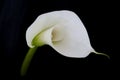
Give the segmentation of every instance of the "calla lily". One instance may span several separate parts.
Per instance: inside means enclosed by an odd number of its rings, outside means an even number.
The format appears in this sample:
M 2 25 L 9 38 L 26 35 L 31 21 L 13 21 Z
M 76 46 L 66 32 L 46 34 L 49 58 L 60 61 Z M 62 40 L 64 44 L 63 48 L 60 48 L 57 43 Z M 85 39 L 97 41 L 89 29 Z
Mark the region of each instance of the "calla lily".
M 61 11 L 55 11 L 43 14 L 39 16 L 27 30 L 26 33 L 26 37 L 27 43 L 30 48 L 30 49 L 27 54 L 22 66 L 21 71 L 21 75 L 25 75 L 26 72 L 33 55 L 33 54 L 37 48 L 38 47 L 45 45 L 49 45 L 59 53 L 67 57 L 82 58 L 86 57 L 92 52 L 96 53 L 97 54 L 103 54 L 101 53 L 97 53 L 91 46 L 87 31 L 86 30 L 82 22 L 78 16 L 73 12 L 71 11 L 63 10 Z

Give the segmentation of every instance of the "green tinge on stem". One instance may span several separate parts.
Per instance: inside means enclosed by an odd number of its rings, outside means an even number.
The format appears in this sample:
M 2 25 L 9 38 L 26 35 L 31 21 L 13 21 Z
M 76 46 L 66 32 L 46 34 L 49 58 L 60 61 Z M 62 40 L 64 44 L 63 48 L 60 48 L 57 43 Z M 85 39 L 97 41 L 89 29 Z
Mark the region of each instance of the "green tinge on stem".
M 24 76 L 25 75 L 30 64 L 32 58 L 34 54 L 37 49 L 37 47 L 33 47 L 35 48 L 30 48 L 28 52 L 29 53 L 27 53 L 22 65 L 21 70 L 21 74 L 20 72 L 21 76 Z
M 94 52 L 96 54 L 106 56 L 109 60 L 110 58 L 110 56 L 104 53 Z

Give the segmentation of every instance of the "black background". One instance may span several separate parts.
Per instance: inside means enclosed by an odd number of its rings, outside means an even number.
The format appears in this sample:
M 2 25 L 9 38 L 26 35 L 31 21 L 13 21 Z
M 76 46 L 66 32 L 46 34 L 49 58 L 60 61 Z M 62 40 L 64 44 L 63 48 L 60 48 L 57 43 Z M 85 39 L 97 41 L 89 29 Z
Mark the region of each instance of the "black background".
M 1 67 L 1 72 L 4 76 L 3 75 L 4 79 L 7 78 L 15 80 L 20 80 L 22 79 L 27 80 L 27 79 L 31 80 L 35 80 L 36 77 L 40 79 L 42 78 L 46 78 L 49 76 L 43 77 L 45 75 L 52 75 L 51 77 L 61 72 L 67 74 L 70 72 L 72 74 L 76 74 L 71 72 L 77 72 L 80 74 L 82 70 L 89 70 L 93 71 L 97 70 L 99 74 L 99 72 L 105 73 L 112 70 L 113 48 L 114 40 L 113 42 L 114 37 L 113 32 L 114 30 L 113 25 L 113 19 L 115 14 L 113 14 L 115 7 L 111 6 L 115 3 L 108 1 L 110 2 L 100 1 L 92 1 L 62 0 L 1 0 L 0 3 L 0 51 Z M 93 47 L 96 51 L 101 52 L 108 54 L 111 58 L 109 60 L 107 57 L 100 55 L 90 54 L 87 58 L 81 59 L 73 59 L 65 57 L 61 55 L 54 50 L 49 46 L 44 46 L 39 48 L 35 54 L 33 58 L 27 74 L 25 77 L 20 77 L 20 68 L 23 60 L 29 48 L 27 47 L 25 36 L 26 30 L 32 23 L 37 17 L 38 15 L 55 10 L 69 10 L 73 11 L 80 17 L 86 28 L 89 34 L 90 40 Z

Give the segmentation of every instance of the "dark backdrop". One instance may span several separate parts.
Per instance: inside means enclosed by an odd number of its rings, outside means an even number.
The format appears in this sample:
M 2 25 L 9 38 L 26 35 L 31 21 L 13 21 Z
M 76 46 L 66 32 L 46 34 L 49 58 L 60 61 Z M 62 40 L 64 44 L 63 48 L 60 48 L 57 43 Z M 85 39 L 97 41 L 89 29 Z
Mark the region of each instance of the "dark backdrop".
M 5 77 L 3 78 L 10 78 L 18 80 L 21 79 L 27 79 L 34 80 L 35 77 L 40 78 L 44 76 L 42 75 L 52 74 L 54 75 L 59 73 L 60 72 L 65 73 L 69 73 L 69 71 L 80 72 L 83 70 L 90 70 L 94 71 L 95 70 L 99 70 L 98 72 L 102 72 L 104 73 L 110 70 L 111 65 L 112 61 L 113 49 L 113 39 L 110 38 L 115 36 L 113 34 L 112 22 L 112 13 L 115 9 L 112 7 L 110 2 L 98 1 L 93 1 L 62 0 L 1 0 L 0 3 L 0 49 L 1 69 L 2 73 Z M 109 59 L 104 56 L 99 55 L 91 54 L 86 58 L 82 59 L 73 59 L 65 57 L 59 54 L 49 46 L 44 46 L 38 49 L 34 56 L 28 71 L 27 75 L 24 77 L 20 77 L 19 73 L 22 62 L 29 48 L 27 47 L 25 36 L 26 30 L 33 22 L 37 17 L 39 15 L 50 11 L 54 11 L 56 10 L 70 10 L 75 12 L 81 19 L 88 31 L 91 43 L 93 47 L 96 51 L 101 52 L 108 54 L 111 58 L 111 59 Z M 102 71 L 100 71 L 101 68 Z

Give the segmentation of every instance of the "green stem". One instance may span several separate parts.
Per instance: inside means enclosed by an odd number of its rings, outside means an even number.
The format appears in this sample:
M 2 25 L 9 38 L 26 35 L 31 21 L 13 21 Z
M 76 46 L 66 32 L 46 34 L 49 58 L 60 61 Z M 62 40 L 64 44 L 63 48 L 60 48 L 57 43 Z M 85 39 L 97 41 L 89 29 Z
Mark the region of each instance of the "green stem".
M 37 47 L 33 47 L 35 48 L 30 48 L 23 62 L 21 69 L 21 76 L 24 76 L 25 75 L 30 64 L 32 58 L 34 54 L 37 49 Z
M 106 56 L 109 60 L 110 58 L 110 56 L 106 54 L 97 52 L 93 52 L 96 54 Z

